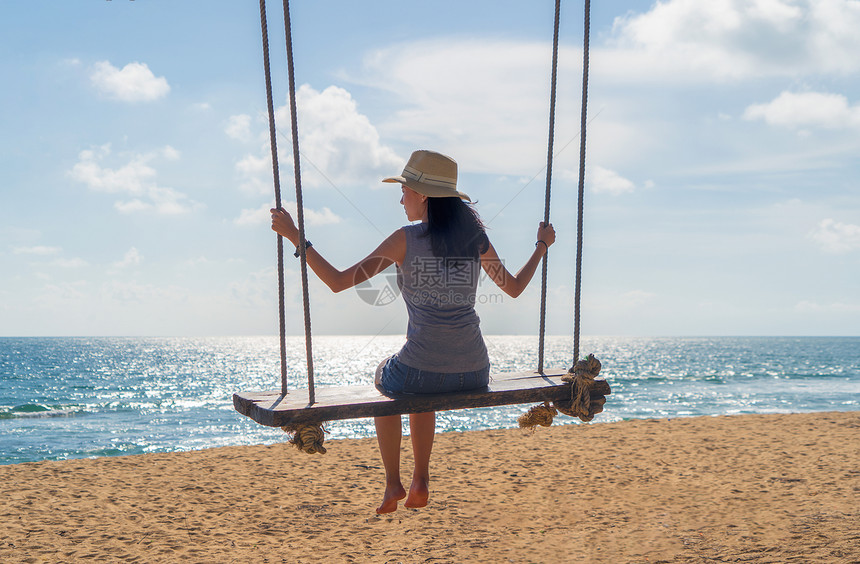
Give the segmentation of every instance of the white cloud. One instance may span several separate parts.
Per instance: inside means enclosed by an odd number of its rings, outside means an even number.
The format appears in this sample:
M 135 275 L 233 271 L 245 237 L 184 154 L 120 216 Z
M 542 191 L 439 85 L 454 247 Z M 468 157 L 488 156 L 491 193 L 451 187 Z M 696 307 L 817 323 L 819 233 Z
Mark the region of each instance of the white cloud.
M 617 19 L 609 40 L 593 43 L 591 73 L 606 110 L 589 130 L 589 156 L 597 161 L 629 153 L 628 162 L 663 148 L 674 127 L 642 111 L 653 104 L 651 91 L 621 90 L 613 82 L 637 85 L 660 84 L 660 101 L 690 95 L 671 91 L 674 84 L 702 84 L 760 78 L 860 72 L 860 33 L 860 2 L 825 0 L 669 0 L 652 3 L 645 13 L 632 13 Z M 455 156 L 464 171 L 532 177 L 545 163 L 547 87 L 551 49 L 548 41 L 534 42 L 482 38 L 478 40 L 447 37 L 404 43 L 369 53 L 361 70 L 348 77 L 353 82 L 379 89 L 396 101 L 388 118 L 375 124 L 385 139 L 397 138 L 414 146 L 431 146 Z M 559 103 L 556 128 L 556 145 L 561 146 L 579 130 L 578 104 L 563 102 L 578 98 L 581 48 L 562 45 L 559 52 Z M 570 166 L 576 143 L 557 163 L 558 167 Z M 690 98 L 679 102 L 679 110 L 696 101 Z M 707 111 L 715 117 L 722 107 Z
M 180 152 L 176 149 L 169 145 L 166 145 L 161 151 L 162 156 L 167 159 L 173 161 L 179 160 L 181 156 Z
M 273 192 L 273 184 L 271 179 L 267 182 L 258 176 L 256 177 L 247 177 L 238 185 L 241 191 L 257 195 L 266 195 Z
M 595 55 L 594 72 L 628 81 L 737 79 L 772 75 L 793 76 L 806 72 L 848 74 L 860 70 L 860 60 L 855 54 L 860 51 L 860 3 L 850 0 L 709 0 L 670 0 L 656 3 L 648 12 L 617 17 L 613 27 L 614 36 L 608 49 L 599 49 Z
M 153 101 L 166 96 L 171 89 L 165 77 L 156 77 L 145 63 L 133 62 L 126 65 L 121 69 L 116 68 L 107 61 L 100 61 L 95 64 L 89 78 L 100 92 L 110 98 L 126 102 L 142 102 Z
M 88 265 L 87 261 L 77 257 L 72 258 L 58 258 L 48 264 L 51 266 L 56 266 L 62 268 L 80 268 Z
M 171 188 L 166 188 L 155 186 L 148 188 L 148 196 L 151 201 L 148 209 L 152 209 L 157 213 L 165 215 L 176 215 L 183 214 L 202 207 L 202 204 L 193 201 L 185 195 Z
M 267 195 L 273 191 L 273 186 L 271 158 L 267 152 L 264 156 L 260 157 L 250 154 L 244 157 L 236 163 L 235 168 L 242 179 L 239 184 L 240 190 L 249 194 L 262 195 Z M 268 144 L 264 150 L 269 151 Z
M 244 142 L 250 141 L 252 136 L 250 127 L 251 117 L 246 114 L 229 116 L 227 125 L 225 128 L 225 133 L 231 138 Z
M 246 307 L 257 307 L 270 308 L 272 303 L 273 281 L 277 279 L 276 269 L 268 267 L 249 273 L 244 279 L 229 283 L 229 298 L 234 302 L 241 304 Z M 290 304 L 290 293 L 295 291 L 295 286 L 286 288 L 286 301 Z
M 121 194 L 132 198 L 115 202 L 115 208 L 122 213 L 131 213 L 149 210 L 166 215 L 183 214 L 201 206 L 183 194 L 171 188 L 158 186 L 156 182 L 157 172 L 149 163 L 159 158 L 174 160 L 179 159 L 179 152 L 169 146 L 155 152 L 131 155 L 130 161 L 115 169 L 104 167 L 101 163 L 111 155 L 110 143 L 95 150 L 86 150 L 80 152 L 78 161 L 68 173 L 72 178 L 86 185 L 90 190 L 112 194 Z
M 78 161 L 69 173 L 73 178 L 85 184 L 93 191 L 109 193 L 122 193 L 141 194 L 145 192 L 145 187 L 157 174 L 155 170 L 146 164 L 152 156 L 138 155 L 126 164 L 117 169 L 103 168 L 99 163 L 112 152 L 109 143 L 94 150 L 85 150 L 80 152 Z
M 120 261 L 114 262 L 112 266 L 116 268 L 124 268 L 132 266 L 136 266 L 140 264 L 143 258 L 135 247 L 131 247 L 124 255 Z
M 813 231 L 809 233 L 809 237 L 821 246 L 824 251 L 829 253 L 838 254 L 847 253 L 856 250 L 860 250 L 860 225 L 841 223 L 829 218 L 821 221 Z
M 303 161 L 302 172 L 302 186 L 314 187 L 332 184 L 339 189 L 349 186 L 364 185 L 379 187 L 381 178 L 400 170 L 404 161 L 389 148 L 381 143 L 378 131 L 366 116 L 360 113 L 350 93 L 332 85 L 321 92 L 303 84 L 296 93 L 300 139 L 299 144 Z M 260 136 L 266 138 L 257 154 L 247 154 L 235 164 L 241 179 L 240 188 L 248 193 L 266 194 L 272 191 L 272 177 L 271 152 L 268 135 Z M 282 125 L 278 158 L 281 171 L 281 183 L 292 183 L 292 158 L 289 105 L 276 108 L 276 121 Z M 250 129 L 251 120 L 248 115 L 231 116 L 225 132 L 231 137 L 241 140 L 248 140 L 254 137 Z
M 270 203 L 257 208 L 242 210 L 233 223 L 240 226 L 258 226 L 270 223 L 271 219 L 270 209 L 274 206 Z M 304 207 L 304 216 L 306 225 L 311 226 L 315 226 L 335 224 L 341 222 L 342 218 L 333 212 L 328 207 L 324 207 L 320 210 L 316 210 Z M 297 223 L 297 210 L 295 202 L 283 202 L 283 206 L 292 216 Z
M 592 191 L 596 193 L 608 193 L 616 196 L 625 193 L 633 192 L 636 189 L 634 183 L 611 170 L 596 165 L 592 165 L 588 172 L 586 179 L 587 183 Z
M 789 127 L 820 127 L 834 129 L 860 127 L 860 104 L 850 105 L 846 97 L 841 95 L 815 92 L 794 93 L 785 91 L 769 103 L 755 104 L 748 106 L 743 115 L 744 119 L 751 120 L 761 119 L 770 125 Z
M 383 176 L 390 175 L 392 170 L 399 171 L 404 161 L 388 147 L 380 143 L 380 136 L 376 128 L 367 117 L 359 112 L 356 103 L 349 92 L 336 86 L 331 86 L 320 92 L 305 84 L 300 87 L 296 95 L 300 137 L 299 145 L 303 158 L 309 161 L 310 167 L 304 167 L 302 179 L 312 186 L 325 185 L 332 181 L 336 186 L 366 184 L 378 187 Z M 276 110 L 277 123 L 290 124 L 289 106 L 285 105 Z M 287 157 L 284 161 L 292 162 L 290 145 L 284 144 Z M 284 135 L 290 135 L 287 128 Z
M 114 202 L 114 208 L 121 213 L 125 214 L 129 214 L 148 211 L 153 209 L 152 205 L 139 199 L 131 199 L 133 200 L 120 201 Z
M 235 225 L 244 226 L 257 226 L 265 224 L 271 220 L 270 209 L 274 206 L 271 204 L 267 204 L 257 208 L 241 210 L 240 215 L 232 221 Z
M 267 154 L 261 157 L 253 155 L 247 155 L 239 161 L 237 162 L 236 167 L 237 170 L 245 175 L 250 176 L 259 175 L 271 170 L 271 159 Z
M 84 281 L 75 281 L 73 282 L 63 282 L 55 284 L 47 284 L 41 288 L 41 292 L 34 296 L 32 303 L 37 306 L 44 308 L 53 308 L 60 307 L 65 310 L 70 304 L 79 304 L 85 301 L 87 296 L 84 292 L 87 288 L 87 283 Z
M 53 255 L 58 253 L 62 250 L 60 247 L 46 246 L 34 246 L 30 247 L 17 247 L 13 248 L 13 254 L 25 254 L 45 256 L 48 255 Z
M 62 248 L 53 246 L 31 246 L 29 247 L 14 247 L 11 253 L 19 255 L 29 255 L 37 257 L 47 257 L 57 255 L 62 252 Z M 89 265 L 86 261 L 80 258 L 75 257 L 71 258 L 57 257 L 48 262 L 30 263 L 34 266 L 50 266 L 62 268 L 79 268 Z
M 320 210 L 316 210 L 308 208 L 304 209 L 304 216 L 305 220 L 309 226 L 314 226 L 334 224 L 341 222 L 343 219 L 333 212 L 328 207 L 324 207 Z M 295 206 L 294 202 L 289 205 Z
M 123 303 L 138 303 L 146 305 L 176 303 L 182 300 L 183 295 L 187 295 L 185 291 L 174 286 L 169 285 L 161 286 L 133 281 L 109 280 L 102 285 L 98 294 L 104 300 Z
M 549 42 L 529 42 L 482 38 L 473 40 L 446 37 L 442 39 L 421 40 L 374 52 L 366 58 L 360 75 L 351 79 L 391 93 L 403 106 L 378 126 L 386 137 L 395 137 L 408 141 L 414 146 L 436 148 L 454 156 L 461 164 L 461 171 L 481 172 L 532 177 L 546 161 L 546 134 L 547 90 L 550 72 L 551 46 Z M 577 49 L 561 47 L 559 55 L 559 99 L 564 99 L 566 95 L 564 78 L 578 76 L 581 57 Z M 578 126 L 570 124 L 559 112 L 557 132 L 578 131 Z

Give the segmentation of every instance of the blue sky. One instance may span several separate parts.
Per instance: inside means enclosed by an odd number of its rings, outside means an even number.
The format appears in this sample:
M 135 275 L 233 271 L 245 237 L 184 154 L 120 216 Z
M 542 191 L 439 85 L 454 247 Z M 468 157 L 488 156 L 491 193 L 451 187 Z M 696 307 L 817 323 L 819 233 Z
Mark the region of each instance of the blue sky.
M 858 0 L 668 0 L 661 2 L 596 2 L 593 11 L 587 154 L 582 332 L 593 335 L 860 335 L 860 7 Z M 266 213 L 273 200 L 257 2 L 121 0 L 80 2 L 20 0 L 0 3 L 0 132 L 0 335 L 236 335 L 277 333 L 276 246 Z M 476 200 L 495 246 L 513 269 L 520 266 L 533 247 L 535 228 L 543 213 L 553 2 L 522 1 L 357 2 L 292 2 L 304 192 L 309 240 L 335 264 L 345 267 L 370 252 L 383 237 L 405 223 L 398 189 L 378 180 L 399 172 L 412 149 L 427 148 L 450 154 L 460 163 L 460 187 Z M 562 16 L 552 215 L 559 237 L 550 259 L 548 332 L 572 332 L 583 4 L 564 1 Z M 354 290 L 332 296 L 316 279 L 311 282 L 313 330 L 329 334 L 404 333 L 403 304 L 371 305 Z M 535 334 L 538 322 L 539 280 L 516 301 L 483 282 L 478 310 L 487 334 Z M 281 3 L 268 3 L 284 201 L 294 202 Z M 287 254 L 288 330 L 301 333 L 298 263 Z

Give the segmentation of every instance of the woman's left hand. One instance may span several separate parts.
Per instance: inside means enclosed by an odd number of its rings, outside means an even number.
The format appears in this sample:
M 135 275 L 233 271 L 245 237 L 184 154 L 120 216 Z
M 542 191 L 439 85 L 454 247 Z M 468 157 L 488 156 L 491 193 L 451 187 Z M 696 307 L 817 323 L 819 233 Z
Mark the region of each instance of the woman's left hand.
M 545 244 L 547 249 L 555 242 L 555 231 L 551 223 L 540 222 L 539 227 L 537 233 L 537 240 L 541 241 Z
M 297 244 L 298 236 L 298 230 L 292 218 L 288 212 L 282 208 L 273 208 L 270 210 L 272 219 L 272 230 L 291 241 L 293 244 Z

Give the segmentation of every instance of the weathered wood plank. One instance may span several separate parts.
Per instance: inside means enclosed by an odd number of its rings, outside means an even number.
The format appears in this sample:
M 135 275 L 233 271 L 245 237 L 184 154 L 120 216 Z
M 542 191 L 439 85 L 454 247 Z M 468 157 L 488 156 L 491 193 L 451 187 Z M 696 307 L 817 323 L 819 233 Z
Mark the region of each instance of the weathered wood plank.
M 440 394 L 422 394 L 386 396 L 371 385 L 333 387 L 322 387 L 315 390 L 316 404 L 308 406 L 308 395 L 305 389 L 296 390 L 283 397 L 278 391 L 242 392 L 234 394 L 233 401 L 236 410 L 263 425 L 276 427 L 285 425 L 398 414 L 527 403 L 568 399 L 570 395 L 569 386 L 560 379 L 568 370 L 546 370 L 543 375 L 533 372 L 508 373 L 492 375 L 492 381 L 487 388 L 463 392 Z M 608 384 L 604 379 L 596 379 L 592 397 L 598 398 L 612 393 Z

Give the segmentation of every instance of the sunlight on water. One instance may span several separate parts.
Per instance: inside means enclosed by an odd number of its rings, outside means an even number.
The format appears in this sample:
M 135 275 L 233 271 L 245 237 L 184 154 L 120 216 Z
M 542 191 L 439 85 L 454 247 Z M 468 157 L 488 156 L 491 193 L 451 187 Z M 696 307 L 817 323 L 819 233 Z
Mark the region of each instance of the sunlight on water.
M 236 338 L 0 338 L 0 464 L 37 460 L 189 450 L 216 446 L 283 442 L 281 430 L 260 426 L 232 410 L 232 394 L 236 391 L 280 389 L 279 345 L 276 337 Z M 594 352 L 605 366 L 602 373 L 614 390 L 597 422 L 637 418 L 860 409 L 860 338 L 629 338 L 583 338 L 581 353 Z M 317 386 L 371 384 L 377 363 L 400 348 L 403 337 L 382 336 L 328 337 L 314 337 L 315 382 Z M 438 413 L 437 424 L 440 431 L 513 427 L 528 404 Z M 492 336 L 486 339 L 494 372 L 532 370 L 536 364 L 537 337 Z M 303 337 L 287 339 L 289 389 L 307 388 Z M 568 368 L 573 360 L 571 338 L 548 337 L 544 364 L 551 368 Z M 328 439 L 366 437 L 375 435 L 371 419 L 330 422 Z M 555 421 L 575 425 L 578 420 L 560 416 Z

